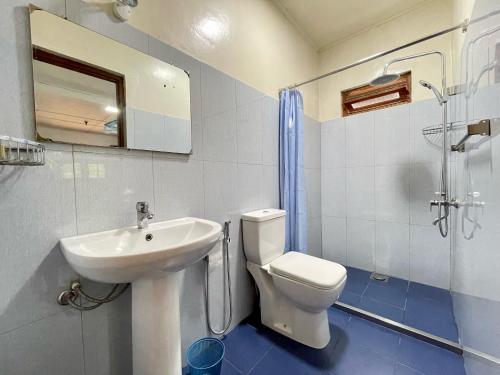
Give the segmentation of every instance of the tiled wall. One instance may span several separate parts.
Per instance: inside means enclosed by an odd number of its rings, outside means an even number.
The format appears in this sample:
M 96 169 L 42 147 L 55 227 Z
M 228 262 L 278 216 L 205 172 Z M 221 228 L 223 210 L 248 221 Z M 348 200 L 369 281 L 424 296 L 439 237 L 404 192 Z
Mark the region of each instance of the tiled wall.
M 191 123 L 189 119 L 185 119 L 144 111 L 127 106 L 127 112 L 126 116 L 127 126 L 127 146 L 129 149 L 148 150 L 188 154 L 191 150 Z
M 233 281 L 234 325 L 249 314 L 254 304 L 254 287 L 246 268 L 240 236 L 240 212 L 278 205 L 278 102 L 162 43 L 123 24 L 116 23 L 102 13 L 97 13 L 77 0 L 36 1 L 39 6 L 62 15 L 160 59 L 190 71 L 191 79 L 193 155 L 189 157 L 148 152 L 105 149 L 80 146 L 49 146 L 46 166 L 34 168 L 0 167 L 0 320 L 0 371 L 1 375 L 20 374 L 54 374 L 123 375 L 131 373 L 131 345 L 130 292 L 114 302 L 89 312 L 80 313 L 55 304 L 57 295 L 75 275 L 61 255 L 57 242 L 62 237 L 135 224 L 135 202 L 142 200 L 150 201 L 156 221 L 191 215 L 219 221 L 232 219 L 231 266 Z M 33 111 L 28 13 L 26 9 L 27 1 L 5 0 L 0 6 L 0 68 L 0 134 L 33 137 Z M 182 343 L 184 348 L 196 338 L 207 334 L 204 307 L 204 263 L 200 262 L 186 270 L 182 281 L 181 312 Z M 213 322 L 220 325 L 222 297 L 220 268 L 214 271 L 212 289 Z M 97 294 L 108 290 L 109 286 L 84 281 L 84 287 Z M 319 160 L 313 166 L 319 169 Z
M 319 257 L 322 257 L 322 247 L 321 240 L 322 236 L 321 229 L 321 140 L 321 123 L 306 116 L 304 124 L 304 174 L 306 187 L 307 205 L 308 239 L 308 254 Z
M 442 239 L 437 230 L 431 223 L 436 213 L 429 213 L 429 201 L 439 188 L 440 153 L 438 148 L 426 140 L 421 133 L 422 128 L 441 123 L 441 109 L 435 100 L 428 100 L 328 121 L 321 125 L 321 165 L 322 257 L 347 265 L 444 288 L 450 288 L 450 239 Z

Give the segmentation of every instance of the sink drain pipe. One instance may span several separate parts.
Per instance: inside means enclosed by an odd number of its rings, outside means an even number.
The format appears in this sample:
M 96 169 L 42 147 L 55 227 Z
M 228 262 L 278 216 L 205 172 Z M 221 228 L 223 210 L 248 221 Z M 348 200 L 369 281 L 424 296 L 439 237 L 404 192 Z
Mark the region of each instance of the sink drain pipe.
M 230 264 L 229 254 L 230 232 L 230 225 L 231 221 L 227 221 L 224 223 L 222 244 L 223 259 L 223 263 L 225 263 L 227 283 L 227 289 L 229 301 L 229 317 L 227 322 L 224 326 L 222 330 L 219 331 L 213 328 L 211 323 L 210 316 L 210 309 L 209 276 L 209 257 L 207 256 L 205 257 L 206 267 L 206 290 L 205 294 L 206 310 L 207 325 L 211 333 L 217 335 L 224 335 L 229 328 L 232 321 L 232 292 L 231 287 Z M 223 313 L 224 316 L 224 310 Z

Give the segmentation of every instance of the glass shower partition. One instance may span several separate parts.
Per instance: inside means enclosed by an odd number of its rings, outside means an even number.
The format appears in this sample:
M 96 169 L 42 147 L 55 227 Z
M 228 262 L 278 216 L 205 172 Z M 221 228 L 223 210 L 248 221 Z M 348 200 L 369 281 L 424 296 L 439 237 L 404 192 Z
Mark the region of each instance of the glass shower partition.
M 463 42 L 459 63 L 456 67 L 457 81 L 461 83 L 458 94 L 451 98 L 453 129 L 450 136 L 452 144 L 458 143 L 466 133 L 466 125 L 486 120 L 490 121 L 491 136 L 473 136 L 466 141 L 463 152 L 453 152 L 455 164 L 451 171 L 453 194 L 462 204 L 458 210 L 453 210 L 454 220 L 452 235 L 452 278 L 451 286 L 453 305 L 460 341 L 464 348 L 465 367 L 468 375 L 500 374 L 500 165 L 500 120 L 500 33 L 500 5 L 498 1 L 476 0 L 471 19 L 482 19 L 469 26 Z

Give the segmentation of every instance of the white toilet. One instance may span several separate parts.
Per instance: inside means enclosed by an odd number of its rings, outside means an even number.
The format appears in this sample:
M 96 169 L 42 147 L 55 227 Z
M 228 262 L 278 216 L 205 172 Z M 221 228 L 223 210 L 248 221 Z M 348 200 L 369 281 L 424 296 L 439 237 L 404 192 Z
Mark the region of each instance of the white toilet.
M 242 216 L 244 250 L 247 260 L 247 268 L 252 275 L 259 289 L 261 316 L 262 323 L 268 327 L 296 341 L 314 348 L 323 348 L 329 343 L 330 337 L 327 310 L 338 298 L 344 287 L 347 277 L 346 269 L 342 265 L 329 261 L 293 251 L 284 253 L 285 237 L 285 211 L 274 209 L 265 209 L 247 213 Z

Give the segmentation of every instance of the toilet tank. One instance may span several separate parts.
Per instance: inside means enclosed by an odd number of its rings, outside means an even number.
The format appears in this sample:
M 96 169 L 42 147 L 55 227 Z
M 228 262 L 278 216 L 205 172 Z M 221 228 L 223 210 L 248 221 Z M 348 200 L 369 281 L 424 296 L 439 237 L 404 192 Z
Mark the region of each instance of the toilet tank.
M 245 254 L 248 261 L 260 265 L 264 265 L 269 263 L 283 254 L 285 243 L 285 217 L 286 213 L 284 210 L 272 209 L 264 209 L 242 214 L 243 238 L 243 245 Z

